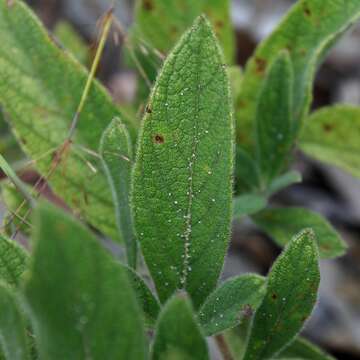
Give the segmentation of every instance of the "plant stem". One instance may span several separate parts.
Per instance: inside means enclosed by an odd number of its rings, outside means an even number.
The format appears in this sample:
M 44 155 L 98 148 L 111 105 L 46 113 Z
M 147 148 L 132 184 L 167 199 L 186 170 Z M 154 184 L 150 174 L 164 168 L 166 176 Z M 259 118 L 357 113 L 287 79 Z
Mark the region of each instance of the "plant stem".
M 233 356 L 229 347 L 227 343 L 223 334 L 219 334 L 214 337 L 217 344 L 219 350 L 222 355 L 223 359 L 224 360 L 234 360 Z

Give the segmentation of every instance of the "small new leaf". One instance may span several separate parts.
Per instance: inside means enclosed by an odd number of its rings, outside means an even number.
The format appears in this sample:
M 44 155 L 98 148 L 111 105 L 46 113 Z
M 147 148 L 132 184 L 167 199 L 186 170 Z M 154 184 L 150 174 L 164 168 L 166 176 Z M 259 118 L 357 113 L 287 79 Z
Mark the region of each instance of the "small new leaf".
M 33 324 L 39 357 L 43 359 L 104 359 L 104 353 L 108 359 L 140 360 L 146 358 L 146 343 L 140 309 L 127 276 L 127 271 L 113 260 L 111 256 L 85 228 L 61 211 L 47 205 L 42 204 L 37 211 L 35 232 L 34 236 L 35 246 L 31 268 L 24 290 L 25 303 Z
M 355 176 L 360 178 L 360 107 L 345 105 L 339 105 L 332 107 L 324 108 L 312 114 L 306 121 L 305 126 L 300 139 L 300 147 L 305 154 L 316 159 L 338 167 L 346 171 Z
M 131 174 L 133 162 L 132 145 L 128 132 L 125 126 L 119 119 L 115 118 L 105 131 L 102 137 L 100 147 L 100 153 L 105 171 L 111 188 L 116 210 L 116 218 L 121 236 L 124 240 L 126 246 L 127 258 L 129 266 L 136 269 L 137 255 L 137 245 L 134 233 L 132 216 L 130 206 L 130 196 Z
M 265 208 L 267 204 L 267 200 L 265 196 L 254 194 L 244 194 L 234 198 L 233 203 L 234 201 L 233 210 L 233 218 L 239 218 L 248 215 L 252 215 L 260 211 Z
M 196 322 L 190 301 L 182 294 L 177 294 L 170 299 L 165 305 L 160 315 L 156 329 L 156 333 L 152 351 L 152 360 L 209 360 L 208 353 L 207 344 L 199 326 Z
M 266 191 L 267 195 L 270 196 L 287 187 L 291 185 L 299 183 L 302 181 L 302 177 L 300 173 L 297 171 L 292 170 L 292 171 L 287 172 L 284 174 L 279 176 L 272 181 L 269 185 Z
M 229 239 L 231 211 L 233 157 L 233 123 L 231 113 L 231 102 L 228 79 L 223 64 L 221 52 L 211 28 L 205 17 L 199 17 L 192 28 L 185 34 L 168 58 L 154 88 L 143 123 L 133 177 L 132 201 L 134 208 L 134 223 L 144 256 L 153 278 L 161 301 L 165 301 L 179 288 L 185 289 L 191 296 L 197 309 L 216 285 L 221 270 Z
M 259 276 L 250 274 L 232 278 L 224 283 L 210 295 L 199 311 L 199 321 L 206 335 L 211 336 L 218 333 L 235 326 L 245 319 L 250 319 L 262 301 L 265 291 L 265 279 Z
M 318 261 L 318 253 L 313 232 L 309 230 L 304 230 L 291 241 L 284 252 L 275 262 L 268 276 L 266 293 L 262 303 L 256 312 L 249 335 L 244 360 L 265 359 L 273 358 L 287 345 L 291 342 L 302 328 L 304 323 L 311 313 L 316 301 L 320 277 Z
M 256 118 L 257 158 L 260 168 L 263 187 L 268 185 L 283 169 L 293 144 L 294 134 L 292 112 L 293 71 L 291 61 L 288 52 L 281 52 L 270 68 L 258 100 L 256 111 Z
M 26 333 L 25 328 L 26 325 L 22 315 L 21 309 L 17 303 L 16 297 L 8 286 L 0 283 L 0 339 L 1 349 L 4 354 L 6 360 L 28 360 L 30 359 Z
M 305 228 L 310 228 L 314 231 L 319 249 L 320 258 L 332 258 L 340 256 L 344 254 L 347 248 L 347 246 L 338 233 L 326 219 L 319 214 L 303 208 L 290 207 L 288 208 L 278 208 L 266 209 L 255 215 L 253 217 L 254 222 L 264 231 L 269 234 L 276 243 L 281 246 L 285 246 L 289 240 L 289 234 L 295 234 Z

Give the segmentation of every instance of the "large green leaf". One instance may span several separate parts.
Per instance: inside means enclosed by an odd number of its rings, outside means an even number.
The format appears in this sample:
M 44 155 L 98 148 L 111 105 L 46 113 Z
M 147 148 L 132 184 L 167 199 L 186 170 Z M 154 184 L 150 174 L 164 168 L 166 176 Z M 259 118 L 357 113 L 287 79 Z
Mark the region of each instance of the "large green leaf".
M 234 34 L 232 24 L 230 17 L 230 0 L 199 0 L 195 1 L 191 0 L 137 0 L 135 11 L 135 35 L 147 44 L 152 46 L 163 53 L 167 53 L 175 44 L 185 30 L 191 26 L 196 17 L 204 13 L 208 16 L 213 26 L 223 48 L 228 63 L 232 63 L 234 55 Z
M 199 326 L 196 322 L 192 308 L 190 303 L 183 294 L 179 294 L 172 297 L 163 308 L 158 321 L 155 338 L 152 351 L 152 360 L 208 360 L 208 355 L 207 344 Z
M 312 228 L 314 232 L 315 232 L 321 258 L 332 258 L 343 255 L 347 248 L 345 243 L 340 236 L 328 221 L 319 214 L 303 208 L 289 207 L 291 208 L 276 208 L 266 209 L 252 217 L 256 224 L 272 237 L 280 246 L 285 246 L 289 240 L 289 234 L 293 234 L 297 233 L 305 228 Z
M 8 0 L 0 0 L 0 103 L 10 116 L 11 125 L 27 154 L 36 161 L 36 165 L 43 175 L 48 173 L 56 149 L 66 138 L 71 121 L 76 111 L 87 77 L 86 71 L 70 56 L 56 46 L 37 19 L 22 1 L 15 1 L 12 6 L 8 6 Z M 117 236 L 113 204 L 109 187 L 97 156 L 90 155 L 92 151 L 97 151 L 102 134 L 111 119 L 119 113 L 102 87 L 95 81 L 92 87 L 84 109 L 80 117 L 74 143 L 65 156 L 60 166 L 51 177 L 50 183 L 56 192 L 80 215 L 104 233 L 113 237 Z
M 0 235 L 0 280 L 12 286 L 17 286 L 23 273 L 27 267 L 28 256 L 24 249 L 14 242 Z
M 251 315 L 255 311 L 262 301 L 265 291 L 264 282 L 264 278 L 256 275 L 245 275 L 233 278 L 227 281 L 212 293 L 201 308 L 199 312 L 199 321 L 203 328 L 206 335 L 210 336 L 235 326 Z
M 233 152 L 233 127 L 228 79 L 222 64 L 222 57 L 216 40 L 208 22 L 204 17 L 200 17 L 181 40 L 167 60 L 152 94 L 144 120 L 134 172 L 133 197 L 135 226 L 145 259 L 155 282 L 161 301 L 165 301 L 177 288 L 184 288 L 192 297 L 196 308 L 200 305 L 216 285 L 222 266 L 229 238 L 231 211 Z
M 318 252 L 312 230 L 306 230 L 293 238 L 282 255 L 278 258 L 269 273 L 265 297 L 254 317 L 247 344 L 244 360 L 257 359 L 266 359 L 274 357 L 287 345 L 292 341 L 300 330 L 311 313 L 316 301 L 320 278 L 318 260 Z
M 299 337 L 289 346 L 278 355 L 276 359 L 283 360 L 287 359 L 288 360 L 297 360 L 301 359 L 306 360 L 334 360 L 333 357 L 325 353 L 320 349 L 313 344 L 303 338 Z
M 336 105 L 338 106 L 324 108 L 312 114 L 307 120 L 300 141 L 300 147 L 306 154 L 316 159 L 339 167 L 355 176 L 360 177 L 360 107 L 345 105 Z
M 294 137 L 293 134 L 292 103 L 293 78 L 292 65 L 288 52 L 281 52 L 271 66 L 262 90 L 259 95 L 256 113 L 256 133 L 257 157 L 261 172 L 262 184 L 264 187 L 282 171 L 292 146 Z
M 136 299 L 127 277 L 127 271 L 117 263 L 111 256 L 87 230 L 64 213 L 47 205 L 41 205 L 35 220 L 35 245 L 31 270 L 24 289 L 25 302 L 32 321 L 39 353 L 41 359 L 104 359 L 104 357 L 111 359 L 138 360 L 146 358 L 145 338 L 140 309 L 137 304 Z
M 25 328 L 25 322 L 15 296 L 11 290 L 7 286 L 0 283 L 0 339 L 1 349 L 4 354 L 6 360 L 28 360 L 30 359 Z
M 290 53 L 295 75 L 294 82 L 293 112 L 295 121 L 299 124 L 299 120 L 307 113 L 310 103 L 312 82 L 317 66 L 329 49 L 335 42 L 360 16 L 360 2 L 356 0 L 299 0 L 293 7 L 289 13 L 270 36 L 262 42 L 247 65 L 242 83 L 242 90 L 236 106 L 237 128 L 237 134 L 239 143 L 245 146 L 251 146 L 254 140 L 251 136 L 255 118 L 257 100 L 265 80 L 266 70 L 283 49 Z
M 125 126 L 120 120 L 116 118 L 111 123 L 102 136 L 100 148 L 100 152 L 105 170 L 112 192 L 116 210 L 116 218 L 118 226 L 124 240 L 126 246 L 127 258 L 129 266 L 136 268 L 137 258 L 137 245 L 134 233 L 132 216 L 130 206 L 130 196 L 131 174 L 133 162 L 132 144 L 127 130 Z

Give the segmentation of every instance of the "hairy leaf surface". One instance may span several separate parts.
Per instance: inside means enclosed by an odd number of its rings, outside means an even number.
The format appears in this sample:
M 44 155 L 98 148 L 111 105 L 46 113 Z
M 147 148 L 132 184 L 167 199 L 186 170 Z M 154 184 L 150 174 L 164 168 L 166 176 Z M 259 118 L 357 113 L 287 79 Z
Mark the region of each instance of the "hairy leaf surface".
M 292 146 L 294 137 L 293 132 L 292 105 L 293 75 L 291 61 L 288 52 L 282 52 L 276 59 L 270 68 L 262 90 L 260 93 L 256 113 L 256 117 L 257 159 L 260 166 L 262 181 L 262 185 L 265 186 L 282 171 Z
M 15 1 L 12 6 L 8 6 L 8 1 L 0 0 L 0 103 L 10 116 L 11 125 L 25 152 L 36 161 L 36 166 L 44 176 L 48 174 L 55 152 L 65 139 L 72 119 L 76 111 L 87 77 L 86 71 L 70 56 L 56 46 L 37 19 L 22 1 Z M 119 113 L 102 87 L 95 80 L 84 109 L 80 117 L 75 139 L 59 167 L 50 178 L 50 183 L 54 189 L 77 213 L 106 234 L 116 238 L 117 236 L 113 204 L 107 181 L 97 157 L 90 155 L 92 151 L 97 152 L 101 136 L 111 119 Z
M 25 328 L 25 322 L 15 296 L 8 286 L 0 283 L 0 342 L 2 351 L 6 360 L 28 360 L 30 359 Z
M 130 268 L 126 268 L 129 279 L 136 296 L 141 307 L 143 311 L 145 323 L 147 327 L 152 327 L 155 323 L 158 317 L 160 310 L 160 305 L 158 301 L 152 292 L 144 281 L 140 276 L 140 275 Z
M 257 100 L 265 80 L 265 75 L 268 67 L 278 55 L 281 50 L 289 51 L 294 70 L 293 113 L 294 119 L 300 126 L 300 120 L 308 111 L 311 99 L 311 89 L 314 76 L 317 67 L 335 41 L 360 17 L 360 2 L 356 0 L 299 0 L 293 7 L 288 14 L 269 37 L 262 42 L 249 62 L 246 67 L 242 84 L 242 90 L 236 107 L 237 129 L 237 138 L 239 143 L 248 147 L 252 145 L 254 140 L 251 135 L 255 118 Z
M 312 114 L 307 120 L 301 137 L 300 144 L 301 149 L 308 155 L 316 159 L 338 167 L 352 174 L 353 176 L 360 177 L 360 107 L 345 105 L 339 105 L 337 106 L 324 108 Z
M 264 285 L 265 281 L 262 277 L 250 274 L 233 278 L 228 280 L 212 293 L 201 308 L 199 312 L 199 321 L 206 335 L 210 336 L 235 326 L 245 319 L 250 318 L 262 301 L 265 291 Z
M 130 196 L 131 174 L 133 162 L 132 145 L 128 132 L 125 126 L 120 120 L 116 118 L 111 123 L 104 133 L 101 140 L 100 151 L 104 167 L 112 192 L 116 210 L 116 218 L 119 229 L 126 245 L 127 259 L 129 266 L 136 269 L 137 257 L 137 246 L 136 239 L 134 235 L 133 221 L 130 206 Z
M 307 230 L 294 237 L 281 256 L 277 259 L 269 273 L 265 297 L 254 317 L 247 344 L 244 360 L 272 358 L 294 339 L 296 335 L 302 328 L 305 321 L 311 313 L 316 301 L 320 277 L 318 261 L 318 252 L 312 230 Z
M 133 177 L 133 198 L 135 226 L 145 259 L 155 282 L 161 302 L 164 302 L 176 289 L 183 288 L 190 294 L 197 308 L 216 285 L 222 266 L 229 239 L 231 212 L 233 153 L 233 128 L 228 81 L 217 42 L 208 22 L 204 17 L 200 17 L 181 40 L 167 60 L 155 86 L 143 121 L 143 125 Z
M 104 359 L 104 354 L 110 359 L 138 360 L 145 359 L 145 338 L 140 309 L 137 304 L 136 299 L 127 277 L 127 271 L 117 263 L 111 256 L 87 230 L 64 213 L 47 205 L 41 205 L 35 218 L 36 231 L 34 236 L 35 246 L 30 274 L 24 289 L 26 305 L 32 320 L 40 358 L 45 359 Z
M 157 326 L 152 352 L 152 360 L 205 360 L 209 359 L 208 354 L 207 345 L 204 337 L 201 332 L 201 330 L 195 319 L 191 304 L 183 295 L 179 294 L 172 297 L 165 305 L 160 315 Z
M 28 256 L 24 249 L 19 246 L 16 242 L 8 239 L 1 235 L 0 236 L 0 280 L 12 286 L 17 286 L 23 273 L 27 267 Z
M 253 218 L 256 224 L 272 237 L 275 242 L 281 246 L 285 246 L 289 240 L 289 234 L 295 234 L 306 228 L 311 228 L 315 233 L 319 249 L 320 258 L 332 258 L 343 255 L 347 248 L 345 243 L 340 236 L 328 221 L 319 214 L 303 208 L 290 207 L 288 208 L 278 208 L 266 209 L 255 215 Z

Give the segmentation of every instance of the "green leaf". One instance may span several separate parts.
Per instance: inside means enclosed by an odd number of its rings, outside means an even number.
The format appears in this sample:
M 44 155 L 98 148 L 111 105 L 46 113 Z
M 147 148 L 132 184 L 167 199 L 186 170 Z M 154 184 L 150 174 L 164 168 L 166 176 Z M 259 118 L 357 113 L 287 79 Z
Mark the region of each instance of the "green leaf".
M 336 105 L 338 106 L 324 108 L 312 114 L 307 120 L 300 141 L 300 148 L 308 155 L 316 159 L 338 167 L 348 172 L 354 176 L 360 177 L 360 107 L 348 105 Z
M 252 157 L 245 151 L 239 146 L 236 146 L 236 164 L 235 168 L 236 188 L 236 193 L 252 192 L 259 190 L 260 186 L 260 172 L 258 168 L 258 165 Z
M 276 359 L 282 360 L 286 359 L 291 360 L 299 359 L 310 360 L 334 360 L 333 357 L 325 353 L 320 349 L 316 346 L 308 341 L 302 338 L 297 338 L 294 342 L 278 355 Z
M 100 152 L 103 164 L 112 192 L 116 210 L 116 217 L 118 226 L 125 243 L 129 267 L 136 268 L 137 258 L 137 245 L 134 233 L 132 216 L 130 206 L 130 197 L 131 174 L 133 161 L 132 144 L 127 130 L 125 126 L 119 119 L 115 118 L 105 131 L 102 137 L 100 147 Z
M 19 246 L 15 241 L 10 240 L 6 238 L 0 234 L 0 280 L 12 286 L 18 286 L 21 277 L 24 272 L 27 268 L 28 256 L 24 249 Z
M 168 299 L 176 289 L 184 288 L 191 296 L 197 309 L 216 285 L 221 270 L 229 239 L 231 212 L 233 153 L 233 124 L 231 114 L 231 103 L 228 80 L 222 64 L 222 57 L 210 25 L 204 17 L 200 17 L 181 40 L 167 60 L 155 86 L 144 119 L 133 176 L 133 200 L 135 226 L 145 259 L 154 280 L 161 301 Z
M 269 234 L 278 245 L 285 246 L 289 240 L 289 234 L 295 234 L 305 228 L 311 228 L 315 232 L 319 250 L 320 258 L 332 258 L 340 256 L 344 254 L 347 248 L 345 243 L 340 236 L 328 221 L 319 214 L 303 208 L 289 207 L 291 208 L 278 208 L 266 209 L 257 214 L 253 218 L 254 222 L 264 231 Z
M 30 359 L 25 328 L 25 322 L 15 296 L 8 286 L 0 284 L 0 339 L 1 349 L 4 354 L 6 360 L 28 360 Z
M 292 113 L 293 74 L 291 61 L 288 52 L 281 52 L 270 67 L 262 89 L 260 93 L 256 111 L 257 160 L 259 164 L 261 172 L 262 184 L 264 187 L 280 173 L 283 169 L 293 144 L 294 136 Z
M 87 47 L 83 40 L 80 36 L 72 26 L 71 24 L 65 21 L 59 21 L 56 26 L 54 32 L 55 36 L 59 39 L 63 46 L 73 54 L 78 60 L 82 64 L 86 65 L 89 59 L 89 52 Z
M 24 197 L 18 190 L 11 182 L 5 181 L 1 186 L 1 199 L 5 206 L 7 212 L 3 219 L 3 223 L 4 233 L 8 236 L 10 236 L 16 232 L 20 232 L 26 236 L 29 236 L 31 228 L 29 222 L 25 220 L 26 215 L 29 211 L 30 207 L 28 203 L 24 198 Z M 31 190 L 29 187 L 29 191 L 31 194 Z
M 257 359 L 266 359 L 274 357 L 287 345 L 291 342 L 304 325 L 305 320 L 309 317 L 316 302 L 320 277 L 318 261 L 318 252 L 314 237 L 314 233 L 310 230 L 306 230 L 294 237 L 280 257 L 275 262 L 269 274 L 265 296 L 253 319 L 252 327 L 249 335 L 244 360 Z
M 160 310 L 160 305 L 158 301 L 152 292 L 141 277 L 135 271 L 130 268 L 125 268 L 127 269 L 127 273 L 133 289 L 140 305 L 143 311 L 145 323 L 146 326 L 150 328 L 154 325 L 158 317 Z
M 335 43 L 338 38 L 360 17 L 360 2 L 356 0 L 299 0 L 293 7 L 288 14 L 268 38 L 262 42 L 247 65 L 244 74 L 241 93 L 236 107 L 237 133 L 239 143 L 247 147 L 252 146 L 254 140 L 251 135 L 254 123 L 258 96 L 262 89 L 266 78 L 265 75 L 268 67 L 278 55 L 280 51 L 285 50 L 289 52 L 294 69 L 293 112 L 294 120 L 300 127 L 300 120 L 307 114 L 311 100 L 312 83 L 317 67 L 328 51 Z M 246 138 L 243 134 L 249 134 Z
M 136 36 L 149 45 L 154 47 L 161 52 L 166 54 L 180 38 L 181 34 L 191 26 L 196 17 L 204 13 L 208 16 L 215 30 L 217 36 L 224 50 L 225 56 L 228 63 L 232 63 L 235 51 L 234 32 L 230 16 L 230 0 L 199 0 L 195 1 L 191 0 L 138 0 L 135 10 L 135 30 Z
M 228 74 L 229 74 L 231 90 L 233 100 L 234 104 L 240 93 L 241 89 L 243 73 L 241 67 L 236 65 L 228 67 Z
M 10 181 L 11 181 L 27 200 L 29 203 L 33 203 L 33 201 L 32 197 L 27 188 L 22 181 L 17 175 L 10 165 L 8 163 L 3 157 L 0 153 L 0 170 L 2 170 Z
M 267 189 L 267 193 L 269 197 L 270 196 L 287 187 L 294 184 L 299 183 L 302 181 L 302 175 L 297 171 L 290 171 L 274 179 L 270 184 Z
M 210 295 L 199 311 L 199 321 L 206 335 L 210 336 L 235 326 L 247 318 L 250 317 L 260 304 L 263 298 L 265 291 L 264 282 L 264 278 L 256 275 L 249 274 L 233 278 L 224 283 Z
M 146 344 L 140 309 L 137 305 L 136 299 L 127 277 L 127 271 L 116 262 L 111 256 L 87 230 L 63 212 L 47 205 L 42 204 L 36 213 L 34 238 L 35 245 L 31 270 L 24 289 L 25 302 L 33 324 L 40 358 L 45 359 L 104 359 L 104 353 L 108 359 L 131 359 L 138 360 L 146 358 L 145 344 Z
M 264 196 L 256 194 L 245 194 L 234 198 L 233 213 L 233 218 L 239 218 L 247 215 L 251 215 L 256 213 L 264 209 L 267 205 L 267 200 Z
M 70 56 L 56 46 L 40 23 L 22 1 L 16 1 L 9 7 L 6 0 L 0 0 L 0 103 L 10 116 L 10 123 L 25 152 L 36 161 L 36 166 L 44 176 L 48 174 L 56 150 L 66 138 L 70 124 L 79 103 L 88 76 L 86 71 Z M 117 234 L 113 203 L 107 180 L 97 156 L 90 155 L 97 151 L 101 136 L 112 117 L 121 115 L 101 86 L 96 80 L 93 84 L 85 106 L 80 116 L 75 138 L 64 159 L 50 178 L 51 186 L 77 214 L 109 236 L 116 238 Z
M 199 326 L 195 320 L 193 311 L 190 303 L 183 294 L 179 294 L 172 297 L 165 305 L 160 315 L 157 326 L 155 338 L 152 351 L 152 360 L 205 360 L 209 359 L 208 355 L 207 344 Z

